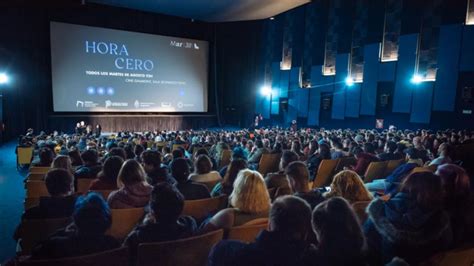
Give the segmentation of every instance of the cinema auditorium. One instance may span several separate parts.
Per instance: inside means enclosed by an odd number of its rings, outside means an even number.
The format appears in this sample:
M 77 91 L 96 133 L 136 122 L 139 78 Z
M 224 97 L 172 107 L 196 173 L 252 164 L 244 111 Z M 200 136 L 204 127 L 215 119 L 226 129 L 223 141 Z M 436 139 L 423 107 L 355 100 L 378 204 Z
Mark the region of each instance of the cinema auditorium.
M 0 266 L 380 266 L 473 266 L 474 258 L 474 0 L 50 0 L 44 1 L 4 0 L 0 5 Z

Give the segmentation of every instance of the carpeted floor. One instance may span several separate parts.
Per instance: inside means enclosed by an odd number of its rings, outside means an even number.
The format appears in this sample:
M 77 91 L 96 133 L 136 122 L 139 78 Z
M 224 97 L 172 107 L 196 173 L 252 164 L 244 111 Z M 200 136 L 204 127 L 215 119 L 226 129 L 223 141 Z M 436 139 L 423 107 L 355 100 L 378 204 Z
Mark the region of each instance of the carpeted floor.
M 10 142 L 0 146 L 0 263 L 3 263 L 6 259 L 15 255 L 15 250 L 16 244 L 12 237 L 14 231 L 18 223 L 23 212 L 23 202 L 25 195 L 23 180 L 26 173 L 19 173 L 16 168 L 16 156 L 15 152 L 16 142 Z

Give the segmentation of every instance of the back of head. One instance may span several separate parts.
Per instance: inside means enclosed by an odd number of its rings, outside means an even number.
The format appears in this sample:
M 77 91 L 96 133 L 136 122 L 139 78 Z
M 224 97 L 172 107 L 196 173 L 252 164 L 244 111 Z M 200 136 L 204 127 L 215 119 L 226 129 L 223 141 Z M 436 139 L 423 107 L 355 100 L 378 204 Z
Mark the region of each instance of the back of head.
M 331 157 L 330 148 L 328 144 L 324 143 L 323 143 L 319 145 L 319 149 L 320 157 L 323 159 L 330 159 Z
M 300 161 L 294 161 L 287 166 L 285 170 L 286 175 L 290 178 L 290 185 L 292 186 L 293 192 L 303 192 L 305 191 L 300 191 L 301 188 L 308 188 L 309 177 L 309 173 L 308 169 L 304 163 Z
M 401 192 L 407 193 L 410 198 L 414 199 L 419 206 L 426 209 L 440 209 L 443 203 L 443 199 L 444 193 L 440 177 L 430 172 L 417 172 L 409 175 L 403 182 L 401 188 Z
M 445 164 L 438 166 L 436 174 L 440 176 L 446 195 L 446 204 L 451 205 L 466 202 L 470 197 L 470 181 L 469 177 L 464 169 L 456 165 L 452 164 Z
M 223 184 L 229 186 L 233 186 L 233 184 L 237 176 L 240 171 L 247 168 L 248 167 L 247 162 L 246 160 L 237 158 L 237 159 L 232 160 L 230 164 L 223 179 Z
M 133 159 L 129 159 L 123 163 L 118 175 L 117 182 L 118 187 L 121 187 L 133 185 L 138 183 L 145 182 L 145 176 L 146 176 L 145 172 L 143 168 L 137 161 Z
M 356 172 L 349 170 L 343 170 L 334 176 L 333 180 L 331 184 L 331 191 L 326 194 L 326 197 L 337 196 L 342 197 L 352 203 L 358 201 L 367 201 L 372 200 L 372 196 L 365 186 L 361 178 Z
M 242 147 L 238 146 L 234 148 L 232 152 L 232 160 L 239 159 L 247 160 L 247 156 L 246 152 Z
M 163 182 L 156 185 L 153 189 L 150 200 L 150 207 L 157 221 L 167 223 L 172 222 L 176 222 L 178 218 L 181 214 L 184 206 L 184 196 L 173 186 L 167 183 Z
M 83 196 L 79 197 L 76 201 L 75 208 L 73 215 L 74 222 L 78 229 L 79 235 L 103 235 L 110 226 L 112 221 L 111 213 L 109 207 L 101 195 L 93 192 Z
M 118 156 L 122 158 L 123 160 L 127 160 L 127 156 L 126 152 L 123 148 L 119 147 L 113 147 L 108 154 L 110 156 Z
M 246 169 L 239 172 L 236 179 L 234 183 L 234 187 L 233 191 L 229 197 L 229 201 L 232 206 L 244 212 L 251 213 L 257 213 L 265 211 L 269 209 L 270 203 L 270 197 L 263 178 L 259 172 Z
M 177 181 L 181 183 L 186 182 L 190 173 L 189 165 L 188 164 L 186 159 L 180 158 L 178 158 L 173 160 L 170 167 L 171 169 L 171 174 Z
M 45 184 L 49 194 L 53 197 L 64 195 L 68 195 L 72 193 L 74 189 L 73 188 L 73 184 L 74 178 L 71 172 L 64 169 L 59 168 L 55 168 L 48 171 L 45 177 Z
M 414 148 L 409 148 L 405 150 L 405 152 L 409 159 L 413 160 L 420 159 L 419 152 Z
M 82 159 L 86 165 L 90 165 L 97 164 L 99 159 L 97 151 L 94 149 L 89 149 L 91 150 L 87 150 L 82 153 L 81 156 Z
M 105 160 L 104 165 L 100 174 L 100 176 L 102 176 L 108 180 L 108 181 L 116 183 L 117 178 L 124 161 L 121 157 L 117 156 L 112 156 L 110 157 L 109 157 Z
M 51 165 L 51 168 L 59 168 L 67 170 L 71 172 L 72 172 L 72 165 L 70 157 L 66 155 L 58 155 L 53 161 Z
M 182 150 L 178 149 L 176 149 L 172 151 L 172 154 L 173 158 L 183 158 L 184 156 L 184 152 L 183 154 Z
M 54 157 L 54 153 L 50 148 L 44 147 L 46 148 L 42 148 L 39 152 L 39 157 L 41 165 L 46 166 L 50 166 L 53 161 Z
M 375 146 L 371 143 L 365 143 L 363 149 L 365 150 L 363 151 L 367 153 L 374 154 L 375 152 Z
M 200 155 L 196 158 L 195 162 L 194 167 L 195 165 L 195 172 L 198 174 L 205 174 L 209 173 L 212 169 L 212 163 L 210 159 L 207 155 Z
M 287 237 L 287 240 L 305 240 L 311 229 L 311 208 L 305 201 L 297 197 L 288 195 L 277 198 L 272 205 L 269 216 L 270 228 L 271 231 L 279 232 Z
M 386 142 L 387 148 L 388 148 L 388 152 L 393 153 L 397 150 L 397 145 L 394 141 L 390 141 L 390 140 Z
M 154 168 L 158 168 L 161 166 L 162 158 L 161 153 L 157 151 L 151 150 L 146 150 L 148 151 L 144 151 L 141 155 L 142 162 L 146 165 L 149 165 L 153 167 Z
M 295 152 L 286 150 L 286 151 L 283 152 L 280 162 L 280 166 L 281 170 L 284 170 L 290 163 L 298 160 L 299 158 L 299 157 Z
M 340 197 L 333 197 L 316 206 L 312 215 L 312 221 L 313 229 L 316 234 L 319 244 L 319 248 L 329 256 L 347 256 L 352 254 L 355 256 L 359 256 L 364 245 L 365 239 L 358 221 L 354 212 L 347 201 Z

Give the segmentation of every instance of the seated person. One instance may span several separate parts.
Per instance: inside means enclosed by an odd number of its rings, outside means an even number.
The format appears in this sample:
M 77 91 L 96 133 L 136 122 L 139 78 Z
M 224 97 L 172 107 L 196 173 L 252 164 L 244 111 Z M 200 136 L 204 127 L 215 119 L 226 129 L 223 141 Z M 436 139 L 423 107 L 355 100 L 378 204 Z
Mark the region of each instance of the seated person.
M 440 155 L 429 163 L 430 167 L 432 165 L 436 166 L 444 164 L 447 164 L 452 162 L 451 156 L 452 152 L 453 149 L 451 145 L 447 143 L 443 143 L 439 146 L 438 151 L 438 155 Z
M 281 157 L 279 165 L 279 172 L 266 174 L 265 182 L 268 189 L 274 188 L 276 189 L 280 189 L 280 195 L 291 194 L 291 191 L 286 174 L 284 173 L 285 169 L 290 163 L 298 160 L 298 155 L 291 151 L 284 151 Z
M 53 161 L 51 165 L 51 168 L 59 168 L 64 169 L 71 173 L 72 174 L 74 174 L 74 171 L 72 167 L 72 163 L 70 157 L 66 155 L 58 155 Z
M 235 158 L 234 157 L 227 169 L 227 165 L 224 177 L 222 181 L 216 184 L 211 193 L 211 197 L 216 197 L 222 195 L 229 195 L 232 193 L 233 189 L 233 185 L 236 178 L 238 174 L 241 170 L 246 169 L 248 168 L 247 161 L 243 159 Z
M 253 149 L 249 155 L 248 163 L 252 163 L 257 164 L 259 163 L 261 158 L 263 154 L 268 153 L 269 153 L 269 150 L 268 149 L 264 147 L 263 141 L 261 139 L 257 139 L 255 142 L 255 147 L 254 145 Z
M 395 194 L 399 186 L 405 177 L 416 167 L 422 166 L 422 160 L 418 157 L 419 153 L 413 148 L 409 148 L 405 150 L 407 162 L 403 164 L 398 167 L 389 175 L 385 178 L 381 179 L 376 179 L 369 183 L 365 184 L 368 190 L 372 192 L 377 191 L 384 190 L 384 194 Z
M 235 147 L 232 151 L 231 161 L 239 159 L 246 161 L 247 161 L 247 151 L 241 147 L 237 146 L 239 147 Z M 230 164 L 223 167 L 219 170 L 221 177 L 224 177 Z
M 368 245 L 370 254 L 371 265 L 382 265 L 388 262 L 395 256 L 401 257 L 411 265 L 415 265 L 446 249 L 451 245 L 452 235 L 449 215 L 444 209 L 443 188 L 441 178 L 430 172 L 421 172 L 411 174 L 404 180 L 399 192 L 387 201 L 375 198 L 367 208 L 368 219 L 364 225 L 364 230 Z
M 318 189 L 314 190 L 310 190 L 308 185 L 309 181 L 309 172 L 306 166 L 302 161 L 296 161 L 289 164 L 286 169 L 285 172 L 288 178 L 289 184 L 294 196 L 300 197 L 308 203 L 313 210 L 319 203 L 325 200 Z
M 195 220 L 189 216 L 180 216 L 183 210 L 184 204 L 184 197 L 175 187 L 167 183 L 158 183 L 153 189 L 150 200 L 150 211 L 146 216 L 141 224 L 140 224 L 129 234 L 124 243 L 124 245 L 131 248 L 132 253 L 136 253 L 136 249 L 140 243 L 145 243 L 167 241 L 175 240 L 192 236 L 197 228 Z
M 173 185 L 177 184 L 175 179 L 168 177 L 168 172 L 167 167 L 161 165 L 162 161 L 161 152 L 151 150 L 147 150 L 141 154 L 141 158 L 142 164 L 147 176 L 146 181 L 151 185 L 155 185 L 162 182 L 167 182 Z
M 81 155 L 81 157 L 84 163 L 84 165 L 78 167 L 75 173 L 75 175 L 76 179 L 81 178 L 87 178 L 94 179 L 96 178 L 98 173 L 102 170 L 102 165 L 100 164 L 98 154 L 96 150 L 92 149 L 84 151 Z
M 343 170 L 334 176 L 333 180 L 330 186 L 330 191 L 324 194 L 325 198 L 337 197 L 341 197 L 348 201 L 350 204 L 361 201 L 371 201 L 373 198 L 372 194 L 370 193 L 364 185 L 364 183 L 361 178 L 356 172 L 349 170 Z
M 366 265 L 364 255 L 365 239 L 361 227 L 355 214 L 348 202 L 340 197 L 333 197 L 318 205 L 314 210 L 312 216 L 312 225 L 318 241 L 316 256 L 312 258 L 316 265 L 329 266 L 361 265 Z
M 212 163 L 209 157 L 205 155 L 199 155 L 196 159 L 194 165 L 194 173 L 193 173 L 188 177 L 191 181 L 204 183 L 208 182 L 219 181 L 222 179 L 220 175 L 217 171 L 212 171 Z
M 124 161 L 121 157 L 117 156 L 110 156 L 105 160 L 103 168 L 101 172 L 99 172 L 97 179 L 93 180 L 90 186 L 90 190 L 117 190 L 117 178 L 120 170 Z
M 312 154 L 308 157 L 307 161 L 308 169 L 310 173 L 310 180 L 313 182 L 317 174 L 319 167 L 320 164 L 322 160 L 327 160 L 331 159 L 331 154 L 329 145 L 325 143 L 321 143 L 321 145 L 318 145 L 318 149 Z M 318 144 L 314 144 L 315 146 Z
M 189 166 L 186 159 L 181 158 L 177 158 L 172 161 L 170 166 L 171 170 L 171 174 L 173 178 L 178 182 L 176 186 L 180 193 L 184 196 L 185 200 L 194 200 L 208 198 L 210 197 L 208 189 L 205 185 L 188 180 L 188 178 L 190 171 Z
M 47 147 L 43 147 L 45 148 L 41 148 L 39 152 L 39 161 L 36 161 L 32 163 L 33 166 L 38 167 L 50 167 L 54 159 L 55 155 L 53 151 L 49 148 Z
M 384 152 L 377 155 L 378 158 L 382 161 L 396 160 L 403 159 L 403 158 L 402 154 L 396 153 L 397 149 L 397 144 L 393 141 L 390 140 L 386 142 L 384 148 Z
M 370 163 L 380 161 L 378 157 L 375 156 L 375 146 L 371 143 L 365 143 L 363 147 L 363 152 L 358 152 L 354 154 L 357 160 L 357 162 L 355 166 L 350 167 L 351 169 L 361 176 L 365 175 L 365 173 Z
M 316 248 L 307 242 L 307 237 L 311 231 L 311 210 L 309 205 L 303 200 L 294 196 L 284 196 L 277 199 L 272 205 L 269 216 L 269 229 L 261 231 L 257 237 L 255 242 L 249 244 L 234 240 L 224 240 L 215 245 L 209 254 L 208 265 L 213 266 L 254 265 L 300 265 L 317 265 L 318 262 L 313 259 L 316 254 Z
M 151 192 L 153 187 L 145 181 L 145 172 L 142 166 L 135 160 L 129 158 L 123 165 L 118 175 L 117 182 L 119 189 L 111 192 L 108 198 L 108 202 L 111 208 L 115 209 L 128 208 L 136 208 L 143 207 L 148 204 Z
M 112 219 L 110 210 L 107 204 L 99 194 L 94 193 L 90 193 L 86 196 L 82 196 L 77 199 L 73 216 L 73 223 L 64 229 L 57 232 L 48 238 L 48 239 L 37 246 L 32 250 L 31 260 L 42 259 L 54 259 L 58 258 L 79 256 L 96 253 L 120 247 L 120 243 L 112 237 L 104 234 L 111 225 Z
M 224 209 L 220 211 L 212 217 L 204 229 L 204 231 L 211 231 L 217 229 L 228 229 L 232 227 L 242 225 L 252 220 L 259 218 L 267 218 L 270 207 L 270 198 L 262 176 L 258 172 L 250 170 L 242 170 L 239 173 L 234 183 L 234 188 L 232 193 L 229 197 L 229 204 L 233 207 Z

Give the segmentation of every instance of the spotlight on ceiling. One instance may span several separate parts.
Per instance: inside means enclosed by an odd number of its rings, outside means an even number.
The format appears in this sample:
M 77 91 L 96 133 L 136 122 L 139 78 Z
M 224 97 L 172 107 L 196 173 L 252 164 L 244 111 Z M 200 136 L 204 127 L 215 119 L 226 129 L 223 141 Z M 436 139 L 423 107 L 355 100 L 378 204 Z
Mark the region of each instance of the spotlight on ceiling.
M 411 80 L 411 83 L 416 84 L 420 84 L 423 80 L 422 76 L 418 74 L 414 74 Z
M 353 86 L 354 85 L 354 81 L 352 77 L 348 76 L 345 80 L 346 85 L 349 87 Z
M 5 73 L 0 73 L 0 84 L 5 84 L 7 83 L 9 78 L 8 77 Z
M 268 86 L 264 86 L 262 87 L 261 88 L 260 93 L 264 96 L 268 97 L 269 96 L 272 94 L 272 89 Z

